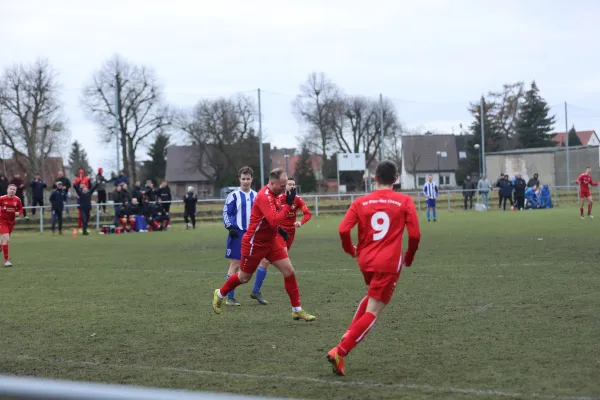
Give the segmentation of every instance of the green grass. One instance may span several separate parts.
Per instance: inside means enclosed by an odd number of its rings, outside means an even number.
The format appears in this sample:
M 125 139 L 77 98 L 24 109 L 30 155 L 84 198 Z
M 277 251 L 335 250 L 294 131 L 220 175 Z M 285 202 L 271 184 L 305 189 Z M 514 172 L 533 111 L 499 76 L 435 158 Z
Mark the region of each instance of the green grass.
M 435 224 L 421 220 L 423 239 L 413 267 L 404 271 L 391 304 L 366 338 L 347 359 L 347 377 L 334 377 L 324 356 L 344 332 L 365 289 L 356 263 L 342 252 L 336 230 L 339 217 L 317 217 L 299 231 L 291 255 L 296 268 L 304 307 L 319 318 L 313 323 L 292 321 L 281 275 L 270 271 L 262 291 L 271 304 L 261 307 L 248 298 L 250 286 L 239 288 L 237 297 L 244 306 L 213 315 L 210 305 L 213 290 L 222 284 L 227 267 L 223 256 L 226 231 L 217 224 L 205 224 L 195 231 L 185 231 L 179 224 L 172 231 L 142 234 L 78 237 L 15 233 L 11 250 L 14 269 L 0 269 L 0 373 L 215 391 L 308 398 L 349 399 L 416 399 L 531 398 L 534 394 L 568 396 L 600 396 L 600 284 L 598 238 L 599 220 L 579 220 L 576 208 L 515 213 L 439 212 L 440 221 Z

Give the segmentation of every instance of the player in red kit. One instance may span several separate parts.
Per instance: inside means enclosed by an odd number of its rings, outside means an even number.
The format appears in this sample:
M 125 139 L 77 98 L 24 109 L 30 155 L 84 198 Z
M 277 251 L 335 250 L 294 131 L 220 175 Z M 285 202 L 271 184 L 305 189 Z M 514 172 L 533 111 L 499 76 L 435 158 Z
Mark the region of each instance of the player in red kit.
M 23 208 L 21 200 L 16 196 L 17 188 L 15 184 L 9 184 L 6 195 L 0 197 L 0 243 L 4 256 L 4 263 L 5 267 L 12 267 L 12 263 L 9 259 L 9 248 L 10 236 L 14 227 L 16 217 L 23 213 Z
M 285 204 L 280 202 L 279 195 L 285 192 L 288 179 L 284 171 L 280 167 L 270 172 L 268 184 L 257 193 L 251 213 L 250 224 L 242 239 L 240 271 L 229 278 L 221 288 L 214 291 L 213 302 L 212 306 L 215 313 L 221 313 L 221 308 L 224 297 L 238 286 L 249 281 L 262 260 L 266 259 L 280 271 L 284 278 L 285 289 L 290 299 L 292 310 L 292 319 L 297 320 L 313 321 L 317 318 L 302 309 L 300 300 L 300 296 L 294 269 L 288 256 L 286 249 L 279 236 L 281 234 L 285 236 L 286 232 L 281 226 L 287 216 L 296 197 L 295 189 L 286 193 Z
M 420 241 L 420 233 L 417 213 L 413 200 L 407 195 L 393 191 L 393 185 L 399 175 L 396 164 L 390 161 L 382 161 L 376 168 L 377 190 L 354 201 L 339 226 L 339 233 L 344 251 L 357 259 L 365 282 L 368 286 L 367 295 L 361 301 L 350 325 L 339 344 L 328 352 L 327 357 L 337 375 L 345 375 L 344 358 L 366 335 L 391 299 L 403 265 L 409 267 L 412 263 Z M 405 226 L 409 236 L 407 252 L 402 256 L 402 239 Z M 358 224 L 358 245 L 354 247 L 351 237 L 351 230 Z
M 286 217 L 281 226 L 285 232 L 281 232 L 279 237 L 282 242 L 282 245 L 289 251 L 294 241 L 296 229 L 299 228 L 311 219 L 312 215 L 305 203 L 299 196 L 296 196 L 292 205 Z M 258 300 L 262 304 L 266 304 L 267 302 L 262 296 L 261 291 L 266 275 L 268 264 L 262 265 L 258 268 L 253 288 L 251 293 L 251 297 Z M 296 186 L 294 178 L 288 178 L 286 189 L 286 192 L 294 191 Z M 286 200 L 286 194 L 282 193 L 279 197 L 280 204 L 285 204 Z M 299 208 L 303 213 L 303 217 L 301 221 L 297 221 L 297 212 Z
M 579 189 L 580 207 L 580 215 L 581 219 L 584 219 L 584 203 L 587 198 L 588 202 L 588 216 L 593 219 L 593 216 L 591 215 L 593 202 L 593 197 L 590 190 L 589 186 L 597 186 L 600 184 L 597 182 L 593 182 L 591 175 L 591 168 L 587 167 L 585 172 L 577 178 L 576 183 L 580 185 Z

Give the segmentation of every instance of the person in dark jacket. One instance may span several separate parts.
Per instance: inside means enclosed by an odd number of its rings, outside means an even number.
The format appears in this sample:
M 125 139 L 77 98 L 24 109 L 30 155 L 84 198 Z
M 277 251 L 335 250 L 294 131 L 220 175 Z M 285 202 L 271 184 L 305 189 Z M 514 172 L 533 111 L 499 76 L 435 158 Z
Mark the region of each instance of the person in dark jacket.
M 96 182 L 98 186 L 97 190 L 98 198 L 98 203 L 101 204 L 101 208 L 104 213 L 107 213 L 106 205 L 107 201 L 106 185 L 109 181 L 103 176 L 103 168 L 98 168 L 96 178 Z
M 501 204 L 503 201 L 503 206 L 504 212 L 506 209 L 506 201 L 509 200 L 512 208 L 514 205 L 512 198 L 513 190 L 513 183 L 509 180 L 509 176 L 505 175 L 503 180 L 499 182 L 501 200 Z
M 142 187 L 141 188 L 141 183 L 140 181 L 136 181 L 134 186 L 132 195 L 132 199 L 137 199 L 139 205 L 140 204 L 141 204 L 143 200 L 144 191 Z
M 118 226 L 119 220 L 119 211 L 120 207 L 125 201 L 130 202 L 130 197 L 128 192 L 126 189 L 126 184 L 121 184 L 116 187 L 113 197 L 114 205 L 114 211 L 115 215 L 114 220 L 114 224 Z
M 170 222 L 170 218 L 169 213 L 166 208 L 162 203 L 161 197 L 158 198 L 153 208 L 153 217 L 154 221 L 156 221 L 159 226 L 159 230 L 168 230 L 168 226 Z
M 82 219 L 82 223 L 83 235 L 89 235 L 87 229 L 91 211 L 92 207 L 92 195 L 97 188 L 97 184 L 95 184 L 89 189 L 85 183 L 81 182 L 78 186 L 74 186 L 74 190 L 75 189 L 79 198 L 79 207 Z
M 36 214 L 36 206 L 44 207 L 44 189 L 47 188 L 47 184 L 42 180 L 40 175 L 36 174 L 33 180 L 29 182 L 32 192 L 32 215 L 35 216 Z M 40 208 L 40 212 L 43 213 L 43 208 Z
M 71 188 L 71 181 L 66 177 L 65 176 L 63 171 L 58 171 L 57 176 L 56 182 L 60 182 L 62 183 L 62 189 L 65 193 L 66 202 L 65 203 L 65 211 L 67 216 L 68 216 L 70 212 L 70 208 L 66 206 L 68 206 L 69 191 Z M 56 183 L 53 185 L 53 189 L 56 189 L 57 187 Z
M 523 210 L 525 206 L 525 192 L 527 185 L 524 179 L 522 179 L 521 175 L 517 174 L 515 179 L 513 183 L 514 187 L 515 208 L 519 210 Z
M 154 188 L 153 183 L 151 180 L 147 180 L 145 185 L 144 192 L 144 196 L 148 198 L 150 202 L 155 202 L 157 197 L 157 189 Z
M 125 199 L 123 203 L 119 209 L 119 220 L 125 232 L 129 232 L 133 231 L 135 226 L 135 211 L 131 204 L 129 203 L 129 199 Z M 129 227 L 126 225 L 129 224 Z
M 464 209 L 467 210 L 467 206 L 468 200 L 470 200 L 470 204 L 469 209 L 473 209 L 473 197 L 475 193 L 476 186 L 475 182 L 471 180 L 471 178 L 468 174 L 467 176 L 463 183 L 462 190 L 463 188 L 464 204 Z
M 0 176 L 0 196 L 8 195 L 7 194 L 9 182 L 7 178 L 2 173 Z
M 196 205 L 198 201 L 198 198 L 192 186 L 189 186 L 187 192 L 184 196 L 183 200 L 184 204 L 184 218 L 186 225 L 186 229 L 190 229 L 190 219 L 191 221 L 191 227 L 195 230 L 196 222 Z
M 169 213 L 171 204 L 172 197 L 170 189 L 168 185 L 167 181 L 163 181 L 160 185 L 160 186 L 157 193 L 163 203 L 163 205 L 167 213 Z
M 52 211 L 52 221 L 51 230 L 53 235 L 55 234 L 56 222 L 58 222 L 58 231 L 59 235 L 62 235 L 63 211 L 65 207 L 67 197 L 66 192 L 61 181 L 57 181 L 54 185 L 56 188 L 51 192 L 49 200 L 50 200 Z
M 25 205 L 24 196 L 25 183 L 21 178 L 20 174 L 16 173 L 15 175 L 14 173 L 13 179 L 8 183 L 14 185 L 17 187 L 16 196 L 20 199 L 22 204 Z M 24 207 L 22 216 L 23 215 L 27 220 L 27 211 Z M 25 174 L 26 178 L 27 174 Z
M 533 177 L 534 178 L 530 178 L 527 184 L 527 186 L 528 188 L 536 186 L 536 187 L 540 187 L 540 182 L 538 178 L 538 174 L 536 172 Z
M 115 180 L 114 185 L 115 187 L 124 184 L 122 183 L 128 184 L 129 182 L 128 178 L 124 171 L 120 171 L 118 176 Z
M 503 198 L 500 191 L 501 185 L 504 180 L 505 175 L 502 173 L 501 173 L 495 184 L 495 186 L 498 190 L 499 200 L 499 210 L 502 206 L 502 202 Z
M 143 215 L 146 221 L 148 227 L 148 231 L 156 230 L 160 229 L 158 223 L 154 220 L 153 215 L 154 210 L 153 209 L 154 206 L 150 202 L 148 197 L 144 197 L 144 200 L 141 209 L 141 215 Z

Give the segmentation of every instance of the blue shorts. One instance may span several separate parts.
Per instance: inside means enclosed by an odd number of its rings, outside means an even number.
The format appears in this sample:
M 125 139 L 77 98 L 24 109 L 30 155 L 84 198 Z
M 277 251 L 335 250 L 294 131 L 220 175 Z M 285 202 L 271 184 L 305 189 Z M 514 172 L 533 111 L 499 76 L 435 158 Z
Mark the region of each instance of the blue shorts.
M 429 208 L 435 208 L 436 206 L 436 200 L 434 199 L 426 199 L 426 206 Z
M 237 260 L 241 260 L 241 248 L 242 238 L 245 232 L 238 229 L 239 237 L 233 240 L 229 235 L 227 238 L 225 258 L 230 259 Z

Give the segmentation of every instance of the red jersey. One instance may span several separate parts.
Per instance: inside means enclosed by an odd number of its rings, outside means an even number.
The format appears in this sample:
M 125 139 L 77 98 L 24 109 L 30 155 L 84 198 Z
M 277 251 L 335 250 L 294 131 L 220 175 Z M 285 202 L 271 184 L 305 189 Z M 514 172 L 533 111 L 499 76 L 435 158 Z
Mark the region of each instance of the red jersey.
M 589 185 L 593 186 L 597 186 L 600 184 L 597 182 L 593 182 L 591 175 L 587 174 L 588 173 L 583 173 L 578 177 L 576 181 L 580 186 L 580 191 L 589 191 Z
M 259 191 L 255 197 L 254 203 L 251 214 L 249 227 L 244 235 L 244 239 L 249 241 L 253 244 L 268 244 L 275 240 L 278 227 L 282 225 L 290 209 L 290 208 L 285 202 L 282 204 L 277 196 L 272 193 L 267 185 Z
M 23 211 L 23 207 L 20 199 L 16 196 L 9 197 L 8 195 L 3 195 L 5 196 L 0 196 L 0 220 L 8 222 L 14 223 L 16 217 L 15 213 L 18 212 L 20 216 Z
M 354 255 L 354 248 L 351 237 L 351 229 L 358 224 L 358 245 L 356 251 L 360 268 L 363 271 L 390 273 L 397 273 L 400 269 L 402 262 L 402 239 L 404 230 L 406 226 L 411 241 L 416 241 L 416 245 L 420 239 L 420 232 L 417 213 L 413 200 L 408 195 L 388 190 L 378 190 L 359 198 L 354 201 L 339 226 L 339 232 L 344 250 L 349 254 Z
M 297 212 L 299 208 L 303 213 L 303 217 L 300 223 L 303 225 L 311 219 L 312 215 L 310 211 L 300 196 L 296 196 L 294 202 L 286 216 L 282 226 L 287 229 L 293 228 L 297 218 Z M 285 204 L 286 194 L 279 195 L 279 200 L 281 204 Z
M 89 190 L 90 186 L 90 182 L 89 177 L 85 176 L 81 177 L 76 177 L 73 182 L 73 186 L 76 186 L 81 184 L 82 182 Z

